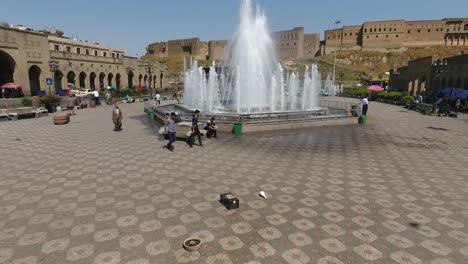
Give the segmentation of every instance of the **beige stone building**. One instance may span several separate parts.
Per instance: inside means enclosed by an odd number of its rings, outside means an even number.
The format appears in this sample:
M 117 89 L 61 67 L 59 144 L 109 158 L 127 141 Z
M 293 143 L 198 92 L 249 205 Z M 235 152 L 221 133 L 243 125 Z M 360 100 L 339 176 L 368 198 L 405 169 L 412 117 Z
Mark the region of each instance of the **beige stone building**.
M 434 90 L 446 88 L 463 88 L 468 90 L 468 54 L 464 54 L 445 58 L 447 61 L 447 65 L 439 74 L 435 74 L 437 69 L 432 64 L 440 58 L 434 57 L 436 56 L 427 57 L 415 60 L 409 61 L 407 66 L 401 67 L 390 71 L 390 86 L 395 90 L 406 91 L 413 95 L 417 94 L 423 91 L 430 93 Z
M 443 46 L 468 46 L 468 18 L 446 18 L 448 19 L 436 20 L 410 21 L 400 20 L 393 20 L 366 22 L 361 25 L 347 26 L 338 29 L 326 30 L 324 35 L 325 39 L 324 54 L 333 53 L 336 49 L 345 50 L 379 51 L 381 52 L 396 51 L 403 51 L 407 48 L 414 47 Z
M 200 60 L 213 60 L 217 61 L 222 60 L 226 49 L 228 48 L 229 40 L 213 40 L 206 42 L 200 41 L 199 37 L 190 39 L 170 40 L 166 42 L 158 42 L 147 45 L 147 56 L 151 56 L 159 61 L 171 56 L 191 56 Z M 315 57 L 319 55 L 320 43 L 320 34 L 304 34 L 304 27 L 296 27 L 291 30 L 281 31 L 272 33 L 272 37 L 277 53 L 279 59 L 295 59 Z
M 181 56 L 191 56 L 197 59 L 202 60 L 207 59 L 208 55 L 208 42 L 203 42 L 198 38 L 189 38 L 191 39 L 186 39 L 170 40 L 166 42 L 159 42 L 153 43 L 148 45 L 146 55 L 154 58 L 158 60 L 163 60 L 168 57 Z
M 209 52 L 208 56 L 210 60 L 219 61 L 223 59 L 225 51 L 226 50 L 228 49 L 229 41 L 225 40 L 212 40 L 208 42 Z
M 0 85 L 10 82 L 14 82 L 22 86 L 23 94 L 28 95 L 36 95 L 40 90 L 49 93 L 49 87 L 46 84 L 46 78 L 51 78 L 55 81 L 50 89 L 50 93 L 55 94 L 60 90 L 73 87 L 80 87 L 94 89 L 104 89 L 111 85 L 118 89 L 137 86 L 149 86 L 149 75 L 144 62 L 132 57 L 126 56 L 124 50 L 85 41 L 76 40 L 63 37 L 63 32 L 46 30 L 42 31 L 37 31 L 20 27 L 13 28 L 3 23 L 0 27 Z M 166 67 L 156 65 L 153 69 L 151 81 L 151 87 L 167 87 L 167 82 L 164 77 Z M 52 68 L 48 65 L 52 62 L 58 66 L 53 73 Z

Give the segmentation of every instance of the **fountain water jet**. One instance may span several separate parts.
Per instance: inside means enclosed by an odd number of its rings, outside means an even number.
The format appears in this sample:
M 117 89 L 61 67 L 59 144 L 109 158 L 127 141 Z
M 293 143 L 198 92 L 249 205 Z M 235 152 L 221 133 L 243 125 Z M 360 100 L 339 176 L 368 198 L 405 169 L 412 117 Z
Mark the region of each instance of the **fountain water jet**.
M 199 67 L 195 60 L 191 60 L 190 69 L 185 70 L 185 82 L 184 101 L 187 106 L 210 112 L 215 112 L 260 113 L 282 111 L 306 111 L 316 109 L 318 105 L 318 97 L 320 89 L 320 78 L 316 64 L 306 69 L 302 86 L 298 72 L 287 73 L 285 78 L 284 70 L 277 60 L 274 45 L 267 26 L 267 19 L 263 11 L 253 10 L 251 0 L 243 0 L 240 9 L 240 21 L 238 29 L 234 36 L 224 57 L 224 64 L 218 68 L 215 63 L 210 67 L 208 77 L 202 67 Z

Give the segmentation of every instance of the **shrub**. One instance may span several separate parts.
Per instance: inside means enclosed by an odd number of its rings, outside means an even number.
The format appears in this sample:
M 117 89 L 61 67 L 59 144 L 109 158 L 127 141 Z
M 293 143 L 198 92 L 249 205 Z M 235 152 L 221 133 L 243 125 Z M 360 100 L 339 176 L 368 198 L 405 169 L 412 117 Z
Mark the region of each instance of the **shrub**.
M 126 95 L 132 96 L 133 94 L 133 90 L 126 88 L 124 89 L 122 89 L 118 92 L 120 92 L 120 96 L 123 97 L 128 96 Z
M 61 99 L 62 98 L 58 96 L 48 95 L 49 96 L 44 96 L 40 98 L 40 102 L 45 105 L 44 106 L 50 113 L 54 112 L 54 107 L 55 107 L 60 103 Z
M 407 95 L 403 97 L 403 101 L 404 100 L 406 104 L 410 104 L 415 102 L 415 100 L 412 96 L 408 95 Z
M 21 100 L 22 105 L 25 107 L 31 107 L 33 103 L 31 98 L 27 97 L 23 97 Z

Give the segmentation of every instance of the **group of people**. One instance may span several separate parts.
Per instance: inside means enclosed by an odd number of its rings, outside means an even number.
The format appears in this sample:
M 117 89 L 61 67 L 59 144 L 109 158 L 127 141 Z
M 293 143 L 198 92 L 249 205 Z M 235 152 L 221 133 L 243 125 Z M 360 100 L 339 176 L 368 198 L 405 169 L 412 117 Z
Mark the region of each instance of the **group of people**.
M 176 124 L 180 121 L 180 117 L 178 117 L 174 111 L 170 113 L 166 113 L 165 118 L 164 132 L 167 136 L 168 144 L 163 147 L 171 151 L 174 151 L 174 147 L 173 144 L 176 140 Z M 195 110 L 192 119 L 191 123 L 190 136 L 187 138 L 186 143 L 191 149 L 195 143 L 195 139 L 197 138 L 200 147 L 203 147 L 202 139 L 201 138 L 202 134 L 199 128 L 199 117 L 202 113 L 198 110 Z M 206 134 L 207 139 L 212 137 L 217 138 L 217 132 L 218 128 L 214 117 L 207 121 L 207 122 L 203 129 L 207 131 Z
M 174 92 L 172 96 L 172 99 L 177 101 L 177 103 L 179 103 L 181 98 L 182 98 L 182 94 L 179 90 L 179 92 Z M 156 100 L 156 105 L 161 105 L 161 95 L 158 93 L 156 93 L 154 97 L 155 102 Z M 164 97 L 164 100 L 166 100 L 166 97 Z
M 462 101 L 459 97 L 455 99 L 450 98 L 449 96 L 445 96 L 438 99 L 437 103 L 435 104 L 439 107 L 438 114 L 440 117 L 443 113 L 446 116 L 450 114 L 450 110 L 456 113 L 468 113 L 468 99 L 466 99 Z

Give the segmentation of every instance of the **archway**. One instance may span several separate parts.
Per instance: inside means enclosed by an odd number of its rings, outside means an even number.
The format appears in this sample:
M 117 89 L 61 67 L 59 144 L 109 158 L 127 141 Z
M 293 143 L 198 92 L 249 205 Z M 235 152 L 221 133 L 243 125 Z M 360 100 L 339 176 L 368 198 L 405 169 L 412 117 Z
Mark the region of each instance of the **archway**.
M 112 86 L 113 75 L 114 74 L 110 73 L 108 75 L 108 85 L 111 86 Z
M 455 88 L 462 88 L 462 81 L 460 77 L 458 77 L 455 82 Z
M 71 72 L 68 72 L 67 77 L 67 85 L 69 84 L 73 84 L 75 87 L 75 76 L 76 76 L 74 72 L 73 71 L 69 71 Z
M 1 50 L 0 51 L 0 86 L 1 86 L 6 83 L 10 83 L 14 82 L 13 75 L 14 77 L 14 72 L 16 64 L 13 58 L 7 53 Z M 0 98 L 4 96 L 3 95 L 0 90 Z
M 128 88 L 131 88 L 129 89 L 133 88 L 133 81 L 134 73 L 131 71 L 129 71 L 127 75 L 128 81 Z
M 41 70 L 38 66 L 34 65 L 30 67 L 28 72 L 30 88 L 30 92 L 32 96 L 33 96 L 37 95 L 40 90 L 40 78 Z
M 141 82 L 143 78 L 142 74 L 140 74 L 138 78 L 139 86 L 141 86 Z
M 147 85 L 147 81 L 148 77 L 145 73 L 143 80 L 144 78 L 144 86 L 146 89 Z
M 87 87 L 86 86 L 85 82 L 86 78 L 86 73 L 82 72 L 79 75 L 79 86 L 83 88 Z
M 120 88 L 121 84 L 121 77 L 120 73 L 117 73 L 116 76 L 116 90 L 119 90 L 121 87 Z
M 89 82 L 90 80 L 90 88 L 93 90 L 95 90 L 96 87 L 95 86 L 96 73 L 92 72 L 90 75 Z
M 163 87 L 163 79 L 164 75 L 162 71 L 160 74 L 160 88 L 162 91 Z
M 58 94 L 58 91 L 61 90 L 62 90 L 62 83 L 63 73 L 61 71 L 57 70 L 54 74 L 54 82 L 55 90 L 55 94 Z
M 105 75 L 102 71 L 99 75 L 99 88 L 102 89 L 104 88 L 104 83 Z
M 448 86 L 449 88 L 453 88 L 454 84 L 454 81 L 452 77 L 450 77 L 448 82 Z

